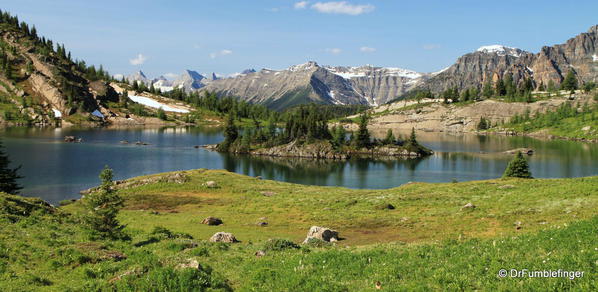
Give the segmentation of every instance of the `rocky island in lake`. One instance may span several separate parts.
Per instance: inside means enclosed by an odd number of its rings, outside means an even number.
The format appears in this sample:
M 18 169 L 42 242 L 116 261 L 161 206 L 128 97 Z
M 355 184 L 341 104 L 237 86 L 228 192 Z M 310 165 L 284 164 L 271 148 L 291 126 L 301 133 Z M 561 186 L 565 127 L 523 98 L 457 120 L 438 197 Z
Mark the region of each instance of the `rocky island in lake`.
M 280 157 L 294 157 L 341 160 L 353 157 L 388 157 L 415 158 L 431 155 L 432 151 L 417 142 L 414 128 L 408 140 L 395 137 L 390 129 L 384 139 L 372 139 L 367 127 L 369 117 L 363 113 L 359 118 L 359 129 L 349 135 L 342 126 L 329 127 L 329 118 L 326 112 L 318 111 L 313 104 L 309 106 L 301 106 L 285 114 L 280 122 L 284 123 L 284 127 L 277 129 L 277 121 L 270 120 L 267 127 L 262 127 L 258 122 L 254 127 L 239 129 L 235 123 L 234 116 L 230 115 L 227 121 L 224 133 L 225 140 L 218 145 L 211 145 L 207 147 L 221 152 Z

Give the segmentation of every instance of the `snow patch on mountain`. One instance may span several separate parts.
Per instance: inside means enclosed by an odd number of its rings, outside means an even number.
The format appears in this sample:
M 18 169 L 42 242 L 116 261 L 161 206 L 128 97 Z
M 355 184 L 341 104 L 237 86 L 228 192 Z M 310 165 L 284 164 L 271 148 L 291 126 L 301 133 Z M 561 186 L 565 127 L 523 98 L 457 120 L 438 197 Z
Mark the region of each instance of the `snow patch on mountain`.
M 489 45 L 487 46 L 483 46 L 477 49 L 476 51 L 490 54 L 496 54 L 500 56 L 510 55 L 511 56 L 516 57 L 520 57 L 523 51 L 517 48 L 510 47 L 501 45 Z
M 592 57 L 594 62 L 598 62 L 598 55 L 594 54 Z
M 189 113 L 189 110 L 185 109 L 176 108 L 165 104 L 148 97 L 133 95 L 134 94 L 129 94 L 128 98 L 135 102 L 150 107 L 158 109 L 161 108 L 165 111 L 181 113 Z
M 340 76 L 346 79 L 359 78 L 373 78 L 379 76 L 389 76 L 406 78 L 413 79 L 418 79 L 422 77 L 422 74 L 414 71 L 401 68 L 389 67 L 373 67 L 369 65 L 359 67 L 326 67 L 324 68 L 336 75 Z
M 303 64 L 295 65 L 292 66 L 287 69 L 289 71 L 294 72 L 311 70 L 317 67 L 318 67 L 318 65 L 317 63 L 313 61 L 309 61 L 309 62 Z

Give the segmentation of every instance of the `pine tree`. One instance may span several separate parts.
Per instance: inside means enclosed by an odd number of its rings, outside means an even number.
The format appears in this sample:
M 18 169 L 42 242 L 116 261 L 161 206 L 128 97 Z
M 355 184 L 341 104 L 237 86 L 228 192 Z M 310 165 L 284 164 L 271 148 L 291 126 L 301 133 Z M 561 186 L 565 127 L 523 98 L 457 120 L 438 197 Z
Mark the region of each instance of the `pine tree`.
M 477 126 L 477 129 L 480 130 L 486 130 L 490 127 L 490 123 L 489 122 L 486 118 L 482 117 L 481 117 L 479 122 Z
M 572 71 L 574 70 L 569 70 L 566 76 L 561 85 L 562 89 L 567 90 L 577 90 L 578 88 L 578 82 L 574 72 Z
M 101 183 L 98 191 L 85 196 L 84 202 L 87 213 L 83 219 L 91 229 L 101 237 L 104 238 L 114 239 L 123 238 L 122 230 L 124 227 L 118 222 L 117 217 L 119 210 L 123 205 L 123 200 L 112 187 L 113 183 L 113 171 L 106 165 L 99 176 Z
M 387 132 L 386 136 L 383 141 L 384 144 L 387 145 L 391 145 L 396 143 L 396 138 L 393 133 L 391 129 L 388 129 Z
M 410 136 L 408 140 L 408 144 L 411 146 L 417 146 L 418 144 L 416 137 L 415 129 L 413 127 Z
M 496 95 L 500 96 L 504 96 L 506 94 L 506 90 L 505 85 L 502 79 L 499 79 L 496 83 L 495 88 L 496 86 L 495 91 Z
M 220 150 L 223 151 L 228 151 L 230 147 L 230 145 L 236 141 L 238 139 L 239 135 L 238 130 L 234 122 L 234 117 L 232 112 L 230 112 L 225 126 L 224 135 L 225 139 L 219 146 Z
M 490 98 L 493 96 L 494 92 L 492 85 L 490 81 L 484 83 L 482 91 L 482 96 L 485 98 Z
M 369 132 L 367 128 L 369 118 L 366 113 L 362 114 L 359 120 L 359 126 L 356 138 L 356 146 L 359 148 L 366 148 L 370 146 L 370 136 Z
M 503 175 L 503 178 L 513 177 L 518 178 L 533 178 L 531 173 L 529 170 L 529 166 L 526 159 L 523 156 L 521 152 L 518 152 L 516 156 L 509 163 Z
M 23 178 L 17 173 L 21 166 L 14 168 L 10 168 L 10 164 L 11 162 L 8 156 L 5 152 L 1 140 L 0 143 L 0 192 L 3 192 L 11 194 L 18 194 L 22 188 L 17 182 L 18 179 Z

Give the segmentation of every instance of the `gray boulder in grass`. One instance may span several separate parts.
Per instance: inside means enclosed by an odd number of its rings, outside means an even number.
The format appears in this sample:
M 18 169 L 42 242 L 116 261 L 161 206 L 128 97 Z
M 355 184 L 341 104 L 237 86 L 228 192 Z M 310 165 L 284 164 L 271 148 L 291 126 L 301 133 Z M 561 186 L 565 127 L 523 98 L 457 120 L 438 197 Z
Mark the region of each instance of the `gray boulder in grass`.
M 232 233 L 221 232 L 217 232 L 208 240 L 211 242 L 217 242 L 230 243 L 234 243 L 238 242 L 238 241 Z
M 312 226 L 309 230 L 306 238 L 303 243 L 307 243 L 311 238 L 315 238 L 324 241 L 329 242 L 333 242 L 338 241 L 338 232 L 334 230 L 328 228 L 316 226 Z

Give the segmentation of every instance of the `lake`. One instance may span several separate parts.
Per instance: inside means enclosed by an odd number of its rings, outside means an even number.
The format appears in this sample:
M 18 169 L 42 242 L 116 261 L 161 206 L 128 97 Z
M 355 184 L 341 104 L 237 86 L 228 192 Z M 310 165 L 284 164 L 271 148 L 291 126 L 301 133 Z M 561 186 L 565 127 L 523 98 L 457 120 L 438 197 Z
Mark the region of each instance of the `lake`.
M 445 133 L 418 133 L 419 142 L 435 151 L 434 155 L 420 159 L 387 159 L 383 160 L 355 159 L 341 162 L 300 159 L 237 156 L 209 151 L 201 148 L 195 149 L 195 145 L 219 143 L 223 138 L 220 130 L 212 128 L 187 127 L 183 128 L 134 128 L 112 129 L 44 128 L 7 128 L 2 131 L 3 142 L 14 165 L 23 165 L 19 173 L 25 177 L 19 182 L 25 187 L 21 193 L 27 196 L 40 197 L 55 204 L 61 200 L 79 197 L 79 191 L 99 184 L 98 174 L 106 164 L 115 170 L 115 180 L 161 172 L 202 168 L 215 169 L 224 169 L 242 174 L 276 180 L 304 184 L 380 189 L 395 187 L 411 181 L 430 182 L 443 182 L 491 179 L 500 177 L 512 156 L 501 152 L 526 146 L 535 150 L 534 155 L 528 157 L 532 174 L 539 178 L 556 178 L 598 175 L 598 144 L 556 140 L 539 140 L 527 137 L 465 135 L 456 135 Z M 68 135 L 82 137 L 83 143 L 64 143 L 63 138 Z M 147 142 L 146 146 L 134 145 L 136 141 Z M 128 140 L 130 144 L 121 144 L 121 140 Z M 405 138 L 409 133 L 401 133 Z M 382 137 L 384 133 L 375 133 Z

